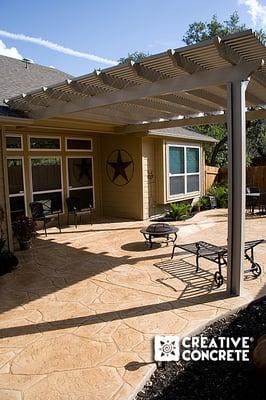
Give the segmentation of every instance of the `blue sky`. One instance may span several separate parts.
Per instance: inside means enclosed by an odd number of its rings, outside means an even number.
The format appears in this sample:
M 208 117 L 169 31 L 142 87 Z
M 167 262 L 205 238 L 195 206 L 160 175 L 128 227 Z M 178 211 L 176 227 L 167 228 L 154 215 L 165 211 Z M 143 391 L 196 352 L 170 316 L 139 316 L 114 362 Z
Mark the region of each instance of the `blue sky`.
M 181 0 L 98 0 L 98 2 L 87 0 L 29 0 L 25 1 L 17 0 L 2 1 L 0 30 L 46 40 L 77 51 L 94 55 L 111 60 L 116 60 L 130 52 L 138 50 L 153 54 L 171 48 L 176 48 L 184 45 L 182 38 L 187 29 L 189 24 L 200 20 L 209 21 L 213 14 L 217 14 L 219 20 L 226 20 L 233 11 L 238 10 L 241 21 L 250 27 L 258 29 L 263 27 L 266 31 L 266 0 Z M 32 59 L 37 63 L 55 67 L 74 75 L 80 75 L 90 72 L 95 69 L 108 67 L 108 63 L 83 58 L 58 52 L 40 45 L 0 35 L 0 52 L 9 55 L 21 56 Z

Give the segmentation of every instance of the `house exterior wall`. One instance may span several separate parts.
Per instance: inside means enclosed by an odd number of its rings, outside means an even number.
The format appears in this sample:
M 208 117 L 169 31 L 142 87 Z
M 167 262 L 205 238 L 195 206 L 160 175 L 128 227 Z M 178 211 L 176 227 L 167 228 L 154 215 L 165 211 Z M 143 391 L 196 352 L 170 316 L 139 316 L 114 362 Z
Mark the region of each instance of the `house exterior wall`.
M 142 175 L 142 160 L 141 156 L 142 152 L 142 139 L 133 135 L 101 135 L 101 149 L 102 171 L 102 193 L 103 215 L 126 218 L 143 219 Z M 110 156 L 114 151 L 119 150 L 125 150 L 132 157 L 134 165 L 134 170 L 132 178 L 129 183 L 122 186 L 119 186 L 112 182 L 108 176 L 107 172 L 106 165 Z
M 57 157 L 61 159 L 61 176 L 63 195 L 63 210 L 64 212 L 61 217 L 63 224 L 66 219 L 66 207 L 65 200 L 68 194 L 67 159 L 74 157 L 81 158 L 92 157 L 93 161 L 93 186 L 95 215 L 102 215 L 101 173 L 100 152 L 100 142 L 98 134 L 90 133 L 82 133 L 77 134 L 76 132 L 63 133 L 63 129 L 59 132 L 43 131 L 40 133 L 33 129 L 32 131 L 22 132 L 20 129 L 19 134 L 22 135 L 23 145 L 23 150 L 6 150 L 5 152 L 7 157 L 12 158 L 23 158 L 24 166 L 24 185 L 26 209 L 26 213 L 30 216 L 29 204 L 32 200 L 31 170 L 30 159 L 33 158 L 38 158 Z M 57 137 L 61 138 L 61 150 L 42 150 L 29 150 L 29 136 L 48 138 L 51 137 Z M 92 140 L 92 151 L 68 150 L 66 148 L 66 138 L 84 138 Z M 11 135 L 15 133 L 10 127 L 5 130 L 5 135 Z M 0 173 L 0 175 L 4 169 L 2 167 Z M 2 146 L 3 152 L 5 146 Z M 0 193 L 0 201 L 2 195 Z
M 26 200 L 26 213 L 30 216 L 29 204 L 32 200 L 30 157 L 41 157 L 56 156 L 61 157 L 64 212 L 61 218 L 63 223 L 66 222 L 66 209 L 65 200 L 68 194 L 67 157 L 84 157 L 89 156 L 93 157 L 94 203 L 95 215 L 100 215 L 125 218 L 133 218 L 139 220 L 147 219 L 164 211 L 173 200 L 167 199 L 166 192 L 167 175 L 166 166 L 167 159 L 166 152 L 167 143 L 193 145 L 197 144 L 202 148 L 199 143 L 190 142 L 184 142 L 180 140 L 160 137 L 150 137 L 133 134 L 129 135 L 92 132 L 89 128 L 83 132 L 69 129 L 66 122 L 66 131 L 63 126 L 54 130 L 50 127 L 39 128 L 34 126 L 28 127 L 19 126 L 19 124 L 0 127 L 2 134 L 0 138 L 0 204 L 4 207 L 6 215 L 10 216 L 10 212 L 8 192 L 8 183 L 6 157 L 23 157 L 24 163 L 25 192 Z M 108 177 L 106 165 L 111 153 L 118 149 L 125 150 L 132 157 L 134 168 L 132 179 L 126 184 L 122 186 L 118 186 Z M 29 150 L 29 136 L 55 137 L 61 137 L 61 150 Z M 65 146 L 65 141 L 67 137 L 91 139 L 93 144 L 92 151 L 68 151 Z M 23 150 L 5 150 L 5 135 L 15 134 L 22 135 L 23 145 Z M 5 226 L 5 231 L 12 249 L 12 231 L 9 217 Z M 204 190 L 204 155 L 202 149 L 201 156 L 201 194 Z M 187 196 L 188 201 L 194 196 Z M 175 201 L 185 200 L 183 197 Z
M 6 197 L 5 191 L 4 176 L 4 154 L 3 137 L 3 133 L 1 128 L 0 141 L 0 206 L 4 208 L 3 209 L 5 214 L 5 219 L 2 228 L 4 232 L 5 237 L 7 237 L 7 220 L 6 215 L 7 217 Z
M 203 146 L 199 143 L 179 140 L 175 139 L 151 138 L 143 138 L 142 147 L 143 179 L 143 213 L 144 219 L 157 215 L 168 209 L 170 203 L 187 200 L 191 200 L 196 197 L 202 195 L 204 192 L 204 181 L 205 177 L 204 172 L 205 166 Z M 167 144 L 194 146 L 199 146 L 200 150 L 200 188 L 199 193 L 190 194 L 179 196 L 171 199 L 167 198 L 167 182 L 168 178 L 167 173 Z

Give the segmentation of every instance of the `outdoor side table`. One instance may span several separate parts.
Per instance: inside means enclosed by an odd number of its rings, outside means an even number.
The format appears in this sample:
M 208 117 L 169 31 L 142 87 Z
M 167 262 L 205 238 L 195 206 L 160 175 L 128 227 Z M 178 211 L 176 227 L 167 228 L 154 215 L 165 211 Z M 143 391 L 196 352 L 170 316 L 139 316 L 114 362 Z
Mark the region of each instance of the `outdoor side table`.
M 166 238 L 166 243 L 172 242 L 174 244 L 177 238 L 177 236 L 178 228 L 165 223 L 155 223 L 157 224 L 152 224 L 147 227 L 140 230 L 140 231 L 143 235 L 145 239 L 146 245 L 147 243 L 151 249 L 153 244 L 153 239 L 162 238 Z
M 246 193 L 246 201 L 247 207 L 249 207 L 252 214 L 254 214 L 255 208 L 258 205 L 261 193 Z

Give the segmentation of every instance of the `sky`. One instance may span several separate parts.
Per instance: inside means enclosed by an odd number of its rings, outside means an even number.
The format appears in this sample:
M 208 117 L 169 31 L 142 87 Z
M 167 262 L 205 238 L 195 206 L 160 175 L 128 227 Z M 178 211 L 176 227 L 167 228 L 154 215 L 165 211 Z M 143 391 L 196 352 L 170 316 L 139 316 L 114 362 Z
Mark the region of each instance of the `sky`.
M 151 54 L 159 53 L 168 49 L 181 47 L 185 45 L 182 39 L 189 25 L 196 21 L 209 21 L 215 13 L 220 21 L 228 20 L 230 15 L 236 10 L 240 17 L 241 22 L 253 29 L 266 29 L 266 0 L 147 0 L 40 0 L 0 0 L 1 11 L 0 30 L 0 54 L 22 59 L 27 58 L 38 64 L 54 67 L 73 75 L 77 76 L 114 65 L 120 57 L 127 56 L 129 52 L 140 51 Z

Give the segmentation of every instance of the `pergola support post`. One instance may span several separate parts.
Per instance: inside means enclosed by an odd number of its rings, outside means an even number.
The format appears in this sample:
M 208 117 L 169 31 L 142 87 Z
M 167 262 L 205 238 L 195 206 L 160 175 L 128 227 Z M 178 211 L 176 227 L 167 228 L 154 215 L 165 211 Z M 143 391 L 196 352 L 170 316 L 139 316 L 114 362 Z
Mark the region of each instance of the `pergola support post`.
M 241 291 L 243 279 L 244 248 L 245 206 L 246 167 L 246 128 L 245 105 L 245 94 L 249 81 L 235 81 L 228 84 L 227 89 L 228 96 L 227 113 L 228 145 L 228 183 L 229 189 L 228 212 L 228 273 L 227 290 L 232 295 L 241 295 Z

